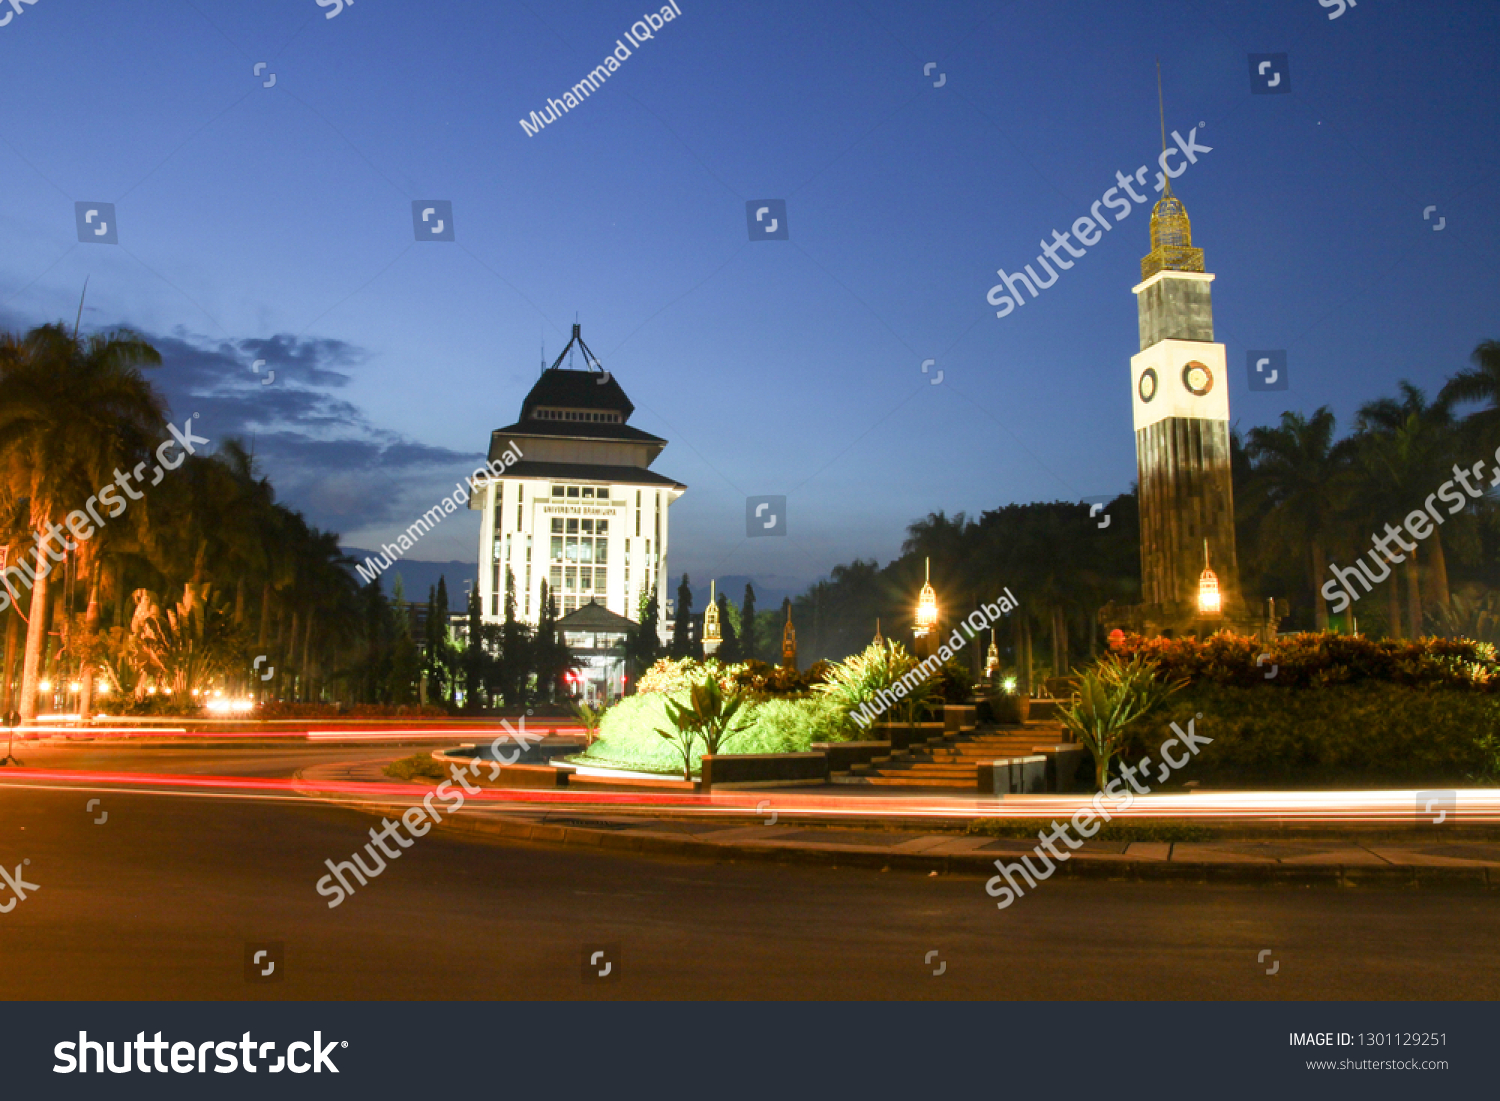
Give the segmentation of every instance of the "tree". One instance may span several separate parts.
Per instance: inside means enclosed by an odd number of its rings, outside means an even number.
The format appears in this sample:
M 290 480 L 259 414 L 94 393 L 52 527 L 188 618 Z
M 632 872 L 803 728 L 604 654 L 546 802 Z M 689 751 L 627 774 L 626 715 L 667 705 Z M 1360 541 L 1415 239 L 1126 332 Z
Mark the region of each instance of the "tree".
M 1364 457 L 1364 466 L 1377 481 L 1373 496 L 1384 503 L 1389 517 L 1399 521 L 1413 510 L 1421 510 L 1423 501 L 1447 479 L 1455 456 L 1454 420 L 1448 403 L 1442 399 L 1429 403 L 1423 391 L 1403 379 L 1398 385 L 1401 398 L 1381 398 L 1361 405 L 1356 418 L 1357 433 L 1352 445 Z M 1428 539 L 1429 581 L 1436 604 L 1446 609 L 1450 598 L 1440 522 L 1433 525 Z M 1408 615 L 1414 638 L 1422 634 L 1424 618 L 1418 569 L 1420 544 L 1413 542 L 1406 556 Z M 1447 509 L 1438 514 L 1446 521 Z
M 1335 537 L 1341 509 L 1343 471 L 1346 467 L 1342 453 L 1334 445 L 1335 416 L 1327 406 L 1322 406 L 1308 418 L 1297 412 L 1283 412 L 1279 427 L 1256 427 L 1250 430 L 1246 450 L 1253 463 L 1252 491 L 1268 507 L 1264 535 L 1288 553 L 1303 558 L 1314 597 L 1316 630 L 1328 629 L 1327 601 L 1320 589 L 1327 576 L 1327 553 L 1330 540 Z M 1257 502 L 1253 499 L 1246 503 L 1253 509 Z
M 445 575 L 440 575 L 428 612 L 425 635 L 427 670 L 430 681 L 435 687 L 437 697 L 451 706 L 454 701 L 454 679 L 451 673 L 450 646 L 448 626 L 449 614 L 449 601 L 446 586 Z
M 539 693 L 549 700 L 569 695 L 565 682 L 566 675 L 577 666 L 559 634 L 557 610 L 547 582 L 543 579 L 541 589 L 541 607 L 537 629 L 533 645 L 534 650 L 533 667 L 536 672 Z
M 151 449 L 165 431 L 165 405 L 140 373 L 139 366 L 161 364 L 160 354 L 144 339 L 127 330 L 80 339 L 58 323 L 35 328 L 24 337 L 0 335 L 0 465 L 14 498 L 28 501 L 28 528 L 34 538 L 35 565 L 30 568 L 31 596 L 19 711 L 24 721 L 34 721 L 49 611 L 48 578 L 55 562 L 63 561 L 66 551 L 76 547 L 58 525 L 72 512 L 78 512 L 97 489 L 114 479 L 122 465 L 133 473 L 144 459 L 148 470 L 152 464 Z M 81 540 L 91 566 L 98 549 Z M 88 622 L 98 624 L 97 602 Z M 49 551 L 54 538 L 61 544 Z
M 673 635 L 671 647 L 671 657 L 679 659 L 693 656 L 693 625 L 692 592 L 688 574 L 684 572 L 677 591 Z
M 1471 443 L 1480 449 L 1489 450 L 1500 442 L 1500 341 L 1489 340 L 1480 343 L 1471 355 L 1474 368 L 1461 371 L 1450 378 L 1439 394 L 1439 402 L 1449 405 L 1482 402 L 1484 407 L 1470 414 L 1463 422 Z
M 741 631 L 740 646 L 742 656 L 747 660 L 759 660 L 756 620 L 755 622 L 756 609 L 755 594 L 752 584 L 747 582 L 745 588 L 740 614 Z
M 481 710 L 486 657 L 484 646 L 481 598 L 477 585 L 470 590 L 467 605 L 467 617 L 468 635 L 464 658 L 465 686 L 465 711 Z
M 659 634 L 659 598 L 656 589 L 645 583 L 640 593 L 639 610 L 639 626 L 626 641 L 626 656 L 633 675 L 637 676 L 652 665 L 660 655 L 661 648 Z
M 716 601 L 719 613 L 721 629 L 721 643 L 718 656 L 722 662 L 733 663 L 742 660 L 743 656 L 731 612 L 738 611 L 731 607 L 726 594 L 719 593 Z
M 501 628 L 500 645 L 501 683 L 505 702 L 508 707 L 519 707 L 525 703 L 527 682 L 532 661 L 532 642 L 526 625 L 517 619 L 516 583 L 513 571 L 507 564 L 504 621 Z

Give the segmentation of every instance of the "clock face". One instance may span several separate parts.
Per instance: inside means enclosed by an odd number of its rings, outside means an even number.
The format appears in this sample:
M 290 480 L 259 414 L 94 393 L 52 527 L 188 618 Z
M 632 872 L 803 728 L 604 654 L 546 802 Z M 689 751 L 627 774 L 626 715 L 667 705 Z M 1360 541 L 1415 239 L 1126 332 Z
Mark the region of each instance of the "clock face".
M 1184 385 L 1189 392 L 1200 397 L 1207 395 L 1213 387 L 1214 377 L 1209 367 L 1199 361 L 1189 361 L 1183 369 L 1182 376 Z
M 1158 376 L 1154 368 L 1148 368 L 1142 373 L 1138 386 L 1138 393 L 1142 403 L 1148 403 L 1155 397 L 1158 386 Z

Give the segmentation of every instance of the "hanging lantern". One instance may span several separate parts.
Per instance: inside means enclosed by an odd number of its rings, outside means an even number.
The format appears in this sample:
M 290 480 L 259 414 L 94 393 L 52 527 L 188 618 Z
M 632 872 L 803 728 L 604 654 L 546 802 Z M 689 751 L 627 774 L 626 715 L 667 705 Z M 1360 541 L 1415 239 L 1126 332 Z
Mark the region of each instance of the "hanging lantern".
M 924 637 L 936 627 L 939 615 L 935 591 L 930 583 L 930 559 L 927 559 L 926 572 L 926 580 L 920 594 L 915 616 L 916 637 Z
M 1204 542 L 1205 556 L 1205 568 L 1200 576 L 1198 596 L 1198 609 L 1201 616 L 1217 616 L 1221 614 L 1221 597 L 1217 575 L 1210 568 L 1208 546 L 1206 538 Z

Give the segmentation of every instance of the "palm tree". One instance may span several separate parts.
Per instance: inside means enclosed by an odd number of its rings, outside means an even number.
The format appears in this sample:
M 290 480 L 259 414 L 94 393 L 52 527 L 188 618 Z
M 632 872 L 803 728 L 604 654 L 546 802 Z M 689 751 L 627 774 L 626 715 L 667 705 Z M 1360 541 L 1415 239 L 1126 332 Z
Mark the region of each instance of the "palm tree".
M 1284 412 L 1278 427 L 1255 427 L 1249 431 L 1246 451 L 1255 466 L 1247 505 L 1252 507 L 1261 502 L 1268 506 L 1264 527 L 1265 537 L 1296 554 L 1305 549 L 1309 580 L 1315 595 L 1315 622 L 1317 631 L 1328 630 L 1328 605 L 1321 590 L 1327 566 L 1327 553 L 1331 539 L 1335 537 L 1340 509 L 1340 474 L 1345 464 L 1333 441 L 1336 420 L 1328 406 L 1322 406 L 1308 418 L 1297 412 Z
M 1447 478 L 1454 456 L 1454 420 L 1449 403 L 1443 397 L 1429 404 L 1423 391 L 1403 379 L 1398 385 L 1401 398 L 1383 398 L 1361 405 L 1356 418 L 1357 440 L 1366 446 L 1367 466 L 1389 488 L 1388 500 L 1397 519 L 1408 514 L 1402 510 L 1417 509 Z M 1446 564 L 1440 525 L 1434 525 L 1430 536 L 1429 577 L 1436 602 L 1445 609 L 1450 601 Z M 1424 619 L 1418 569 L 1419 549 L 1407 552 L 1406 566 L 1408 613 L 1414 636 L 1420 636 Z
M 1490 340 L 1479 343 L 1470 357 L 1475 368 L 1461 371 L 1447 381 L 1439 396 L 1439 401 L 1450 404 L 1485 402 L 1485 407 L 1474 412 L 1465 419 L 1465 426 L 1480 447 L 1486 450 L 1500 441 L 1500 341 Z
M 165 404 L 138 371 L 141 365 L 159 365 L 161 356 L 139 336 L 127 330 L 80 339 L 59 324 L 37 327 L 23 337 L 0 335 L 0 462 L 14 495 L 28 500 L 28 527 L 37 540 L 19 710 L 25 722 L 36 718 L 39 676 L 47 630 L 48 578 L 53 565 L 71 545 L 64 537 L 55 557 L 42 553 L 68 514 L 80 510 L 95 489 L 112 480 L 116 469 L 134 469 L 164 432 Z M 91 609 L 86 621 L 97 626 L 97 549 L 84 542 L 90 570 Z M 92 663 L 87 663 L 84 676 L 92 677 Z

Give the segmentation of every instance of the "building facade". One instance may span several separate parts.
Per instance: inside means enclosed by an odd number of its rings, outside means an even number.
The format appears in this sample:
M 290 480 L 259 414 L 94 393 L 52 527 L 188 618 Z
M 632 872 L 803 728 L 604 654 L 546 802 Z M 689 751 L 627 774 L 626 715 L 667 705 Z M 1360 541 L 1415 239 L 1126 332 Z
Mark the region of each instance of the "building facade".
M 511 447 L 522 456 L 499 476 L 476 480 L 469 507 L 482 512 L 478 577 L 484 622 L 504 622 L 508 577 L 513 579 L 517 619 L 535 625 L 541 616 L 541 587 L 545 580 L 560 618 L 593 602 L 620 616 L 639 622 L 644 596 L 656 596 L 664 643 L 668 587 L 669 507 L 687 487 L 649 468 L 668 442 L 627 424 L 635 408 L 614 377 L 600 367 L 574 325 L 571 343 L 526 395 L 517 422 L 492 432 L 488 458 L 496 459 Z M 576 343 L 589 369 L 563 369 L 560 364 Z

